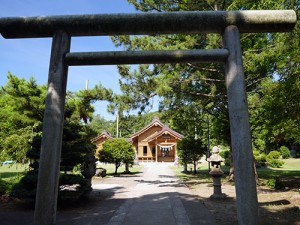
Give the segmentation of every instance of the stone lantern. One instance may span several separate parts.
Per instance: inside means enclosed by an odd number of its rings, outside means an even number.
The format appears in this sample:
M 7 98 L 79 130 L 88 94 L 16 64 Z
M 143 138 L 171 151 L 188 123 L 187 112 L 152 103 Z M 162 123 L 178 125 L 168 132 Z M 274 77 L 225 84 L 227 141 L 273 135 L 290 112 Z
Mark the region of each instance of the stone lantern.
M 90 192 L 91 190 L 92 192 L 92 178 L 96 173 L 96 163 L 95 165 L 96 160 L 95 156 L 92 154 L 87 154 L 87 155 L 84 162 L 83 166 L 82 175 L 85 177 L 87 186 L 89 190 L 86 190 L 86 193 L 83 195 L 88 196 Z
M 221 178 L 224 173 L 221 168 L 221 162 L 223 162 L 225 160 L 219 155 L 220 149 L 218 146 L 214 146 L 212 149 L 212 155 L 206 160 L 211 163 L 211 169 L 209 173 L 213 178 L 213 182 L 214 190 L 213 195 L 209 196 L 213 199 L 215 199 L 224 198 L 225 196 L 226 195 L 222 194 L 221 187 Z

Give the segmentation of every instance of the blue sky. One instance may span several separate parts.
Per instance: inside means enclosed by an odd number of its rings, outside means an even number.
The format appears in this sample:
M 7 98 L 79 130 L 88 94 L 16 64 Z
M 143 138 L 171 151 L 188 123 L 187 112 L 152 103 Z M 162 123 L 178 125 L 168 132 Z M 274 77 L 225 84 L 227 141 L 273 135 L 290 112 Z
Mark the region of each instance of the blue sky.
M 7 81 L 7 75 L 8 71 L 19 77 L 24 78 L 34 77 L 39 84 L 47 84 L 51 44 L 51 38 L 31 39 L 5 39 L 0 36 L 0 86 L 4 85 Z M 92 14 L 115 13 L 131 13 L 136 12 L 133 6 L 129 4 L 126 0 L 1 0 L 1 4 L 0 17 L 29 16 L 64 15 L 69 14 Z M 120 92 L 118 83 L 119 75 L 115 66 L 83 66 L 79 67 L 69 67 L 68 82 L 67 90 L 76 91 L 85 88 L 86 80 L 88 80 L 90 88 L 101 82 L 106 88 L 111 88 L 118 93 Z M 72 38 L 71 51 L 102 51 L 123 50 L 115 48 L 109 37 L 78 37 Z M 105 118 L 111 120 L 115 119 L 115 116 L 107 113 L 106 108 L 106 103 L 102 101 L 95 104 L 96 114 L 99 114 Z

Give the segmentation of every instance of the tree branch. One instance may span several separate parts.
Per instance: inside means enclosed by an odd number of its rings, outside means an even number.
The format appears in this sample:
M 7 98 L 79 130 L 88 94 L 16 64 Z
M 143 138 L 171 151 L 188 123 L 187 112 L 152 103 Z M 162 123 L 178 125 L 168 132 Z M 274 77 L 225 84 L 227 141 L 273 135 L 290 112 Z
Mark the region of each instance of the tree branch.
M 221 71 L 216 69 L 208 68 L 199 67 L 191 63 L 187 63 L 188 66 L 190 66 L 199 70 L 212 72 L 223 73 Z

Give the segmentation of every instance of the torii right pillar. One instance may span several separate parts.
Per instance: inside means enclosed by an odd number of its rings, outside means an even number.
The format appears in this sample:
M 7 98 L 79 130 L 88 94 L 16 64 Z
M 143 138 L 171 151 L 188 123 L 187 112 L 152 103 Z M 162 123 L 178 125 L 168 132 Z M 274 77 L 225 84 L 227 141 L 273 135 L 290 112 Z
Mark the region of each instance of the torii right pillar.
M 229 56 L 227 59 L 225 66 L 225 77 L 227 90 L 231 137 L 231 143 L 232 147 L 235 176 L 236 197 L 237 211 L 237 219 L 239 225 L 258 225 L 258 205 L 256 185 L 254 166 L 249 119 L 248 107 L 244 75 L 239 31 L 237 27 L 232 25 L 225 28 L 223 35 L 223 40 L 224 48 L 229 49 Z

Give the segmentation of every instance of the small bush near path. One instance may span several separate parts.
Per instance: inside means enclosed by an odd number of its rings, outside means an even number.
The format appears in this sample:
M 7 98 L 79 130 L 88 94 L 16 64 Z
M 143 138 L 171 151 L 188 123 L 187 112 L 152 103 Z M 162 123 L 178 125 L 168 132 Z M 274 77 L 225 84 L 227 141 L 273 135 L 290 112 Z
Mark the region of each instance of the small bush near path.
M 283 159 L 287 159 L 290 158 L 290 150 L 285 146 L 281 146 L 279 150 Z
M 283 190 L 285 187 L 283 183 L 281 182 L 279 178 L 272 178 L 267 181 L 267 186 L 270 188 L 278 190 Z
M 285 162 L 279 159 L 281 155 L 282 154 L 278 151 L 271 151 L 267 156 L 266 158 L 267 162 L 268 165 L 273 168 L 280 168 L 284 163 Z

